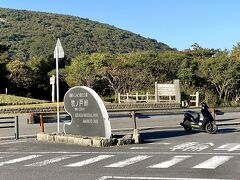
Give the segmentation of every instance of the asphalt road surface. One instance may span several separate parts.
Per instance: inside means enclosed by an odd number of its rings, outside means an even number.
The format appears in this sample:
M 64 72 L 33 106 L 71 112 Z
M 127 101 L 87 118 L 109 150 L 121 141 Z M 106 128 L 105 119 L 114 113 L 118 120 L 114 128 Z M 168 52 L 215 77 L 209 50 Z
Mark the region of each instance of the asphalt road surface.
M 137 126 L 141 129 L 142 144 L 135 145 L 117 146 L 104 148 L 84 147 L 79 146 L 36 141 L 34 138 L 39 131 L 39 124 L 27 124 L 26 115 L 21 115 L 19 118 L 20 128 L 19 126 L 21 140 L 11 140 L 10 137 L 14 134 L 13 129 L 0 129 L 0 135 L 2 139 L 0 142 L 0 177 L 4 180 L 40 179 L 55 180 L 63 179 L 69 180 L 73 179 L 90 180 L 152 180 L 169 179 L 181 180 L 198 179 L 207 180 L 214 179 L 218 180 L 223 179 L 240 179 L 240 126 L 238 125 L 240 116 L 240 112 L 226 113 L 221 116 L 217 116 L 217 124 L 221 125 L 217 134 L 210 134 L 196 131 L 192 133 L 187 133 L 178 125 L 182 118 L 182 114 L 148 116 L 144 115 L 137 118 Z M 119 129 L 125 130 L 133 127 L 131 118 L 116 118 L 110 119 L 114 132 L 119 132 Z M 57 128 L 56 123 L 45 123 L 45 132 L 56 132 Z
M 221 128 L 217 134 L 209 134 L 202 132 L 197 132 L 189 134 L 180 129 L 171 129 L 144 131 L 141 135 L 144 141 L 144 144 L 119 146 L 104 148 L 82 147 L 75 145 L 70 145 L 36 141 L 35 139 L 7 140 L 0 141 L 0 169 L 1 179 L 5 180 L 28 179 L 37 179 L 60 180 L 58 179 L 74 180 L 78 179 L 85 180 L 148 180 L 173 179 L 177 180 L 198 179 L 207 180 L 214 179 L 218 180 L 223 179 L 240 179 L 240 129 L 233 127 Z
M 179 124 L 183 118 L 183 114 L 148 115 L 143 114 L 138 116 L 137 121 L 137 128 L 141 130 L 150 129 L 154 129 L 175 128 L 183 128 Z M 40 132 L 40 128 L 39 124 L 27 124 L 27 120 L 30 116 L 27 114 L 20 114 L 19 117 L 19 133 L 21 138 L 26 137 L 34 137 Z M 230 113 L 226 113 L 223 115 L 216 116 L 216 122 L 219 126 L 219 128 L 225 127 L 235 123 L 235 127 L 240 127 L 240 112 L 232 112 Z M 110 118 L 111 125 L 113 133 L 117 132 L 121 130 L 132 130 L 133 126 L 133 122 L 131 118 L 127 117 L 120 117 L 117 116 Z M 0 129 L 0 139 L 14 138 L 14 128 L 10 129 Z M 45 133 L 52 133 L 57 132 L 57 125 L 56 121 L 52 123 L 44 123 L 44 127 Z M 60 132 L 63 132 L 63 126 L 64 122 L 62 121 L 60 124 Z

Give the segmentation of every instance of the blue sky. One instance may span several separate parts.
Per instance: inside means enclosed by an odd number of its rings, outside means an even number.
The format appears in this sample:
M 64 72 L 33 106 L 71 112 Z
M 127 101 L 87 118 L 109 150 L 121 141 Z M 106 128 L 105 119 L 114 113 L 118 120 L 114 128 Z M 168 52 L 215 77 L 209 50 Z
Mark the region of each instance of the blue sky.
M 72 15 L 116 26 L 116 27 L 130 31 L 143 36 L 155 39 L 179 50 L 190 48 L 192 44 L 196 43 L 205 48 L 226 49 L 231 50 L 233 46 L 240 42 L 240 0 L 0 0 L 0 7 L 6 8 L 21 9 L 56 13 Z

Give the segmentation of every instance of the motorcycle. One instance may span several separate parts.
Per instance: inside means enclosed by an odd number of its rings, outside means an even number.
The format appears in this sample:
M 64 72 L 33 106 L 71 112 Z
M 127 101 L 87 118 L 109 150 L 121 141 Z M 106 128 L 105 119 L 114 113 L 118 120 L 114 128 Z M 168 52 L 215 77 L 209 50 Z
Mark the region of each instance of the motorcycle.
M 184 117 L 183 122 L 180 123 L 180 125 L 184 128 L 186 132 L 190 132 L 195 129 L 200 130 L 204 130 L 208 133 L 213 134 L 218 130 L 218 128 L 212 115 L 209 109 L 209 107 L 206 103 L 202 103 L 201 112 L 201 116 L 198 112 L 192 111 L 188 111 L 184 112 Z

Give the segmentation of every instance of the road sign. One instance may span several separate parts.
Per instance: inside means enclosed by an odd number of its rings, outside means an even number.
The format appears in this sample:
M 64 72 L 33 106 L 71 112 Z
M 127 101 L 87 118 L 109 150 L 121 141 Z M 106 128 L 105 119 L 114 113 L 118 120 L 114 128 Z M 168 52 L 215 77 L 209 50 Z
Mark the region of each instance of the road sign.
M 54 52 L 54 58 L 56 58 L 56 77 L 57 93 L 57 119 L 58 133 L 60 132 L 59 127 L 60 129 L 60 124 L 59 109 L 59 83 L 58 68 L 58 60 L 59 58 L 63 58 L 64 56 L 64 52 L 59 38 L 58 38 Z
M 50 85 L 54 85 L 55 83 L 55 77 L 54 74 L 51 78 L 50 76 Z
M 64 51 L 59 38 L 58 38 L 54 52 L 54 58 L 63 58 L 64 56 Z
M 51 78 L 50 76 L 50 85 L 52 85 L 52 94 L 51 92 L 52 98 L 52 102 L 55 102 L 55 77 L 53 74 Z

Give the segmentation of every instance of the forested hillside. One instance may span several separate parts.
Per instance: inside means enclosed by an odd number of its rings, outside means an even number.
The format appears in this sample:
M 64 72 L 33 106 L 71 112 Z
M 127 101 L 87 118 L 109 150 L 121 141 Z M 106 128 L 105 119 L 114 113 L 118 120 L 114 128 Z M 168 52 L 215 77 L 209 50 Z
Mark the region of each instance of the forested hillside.
M 87 86 L 92 88 L 103 98 L 113 101 L 116 97 L 117 93 L 134 93 L 137 91 L 141 93 L 149 92 L 154 94 L 154 81 L 165 83 L 179 78 L 183 99 L 199 90 L 201 101 L 205 101 L 213 105 L 240 105 L 240 44 L 235 45 L 230 51 L 226 50 L 212 49 L 202 47 L 197 44 L 193 44 L 189 49 L 182 51 L 177 51 L 164 44 L 154 40 L 148 39 L 127 31 L 121 30 L 112 26 L 76 17 L 45 13 L 13 10 L 5 9 L 0 9 L 0 93 L 4 93 L 6 88 L 8 88 L 8 93 L 28 97 L 51 100 L 51 87 L 49 83 L 49 78 L 55 74 L 55 69 L 56 65 L 53 57 L 53 53 L 57 38 L 60 37 L 66 56 L 64 59 L 60 59 L 59 63 L 60 97 L 62 99 L 67 90 L 71 87 L 81 85 Z
M 66 56 L 69 58 L 73 57 L 80 53 L 86 52 L 88 53 L 99 52 L 122 53 L 137 51 L 154 50 L 169 50 L 171 47 L 152 39 L 148 39 L 128 31 L 120 29 L 110 25 L 104 24 L 86 19 L 83 19 L 78 17 L 47 13 L 16 10 L 0 8 L 0 44 L 9 45 L 9 53 L 11 58 L 18 58 L 27 60 L 35 56 L 41 56 L 45 57 L 52 56 L 57 38 L 60 38 L 66 52 Z

